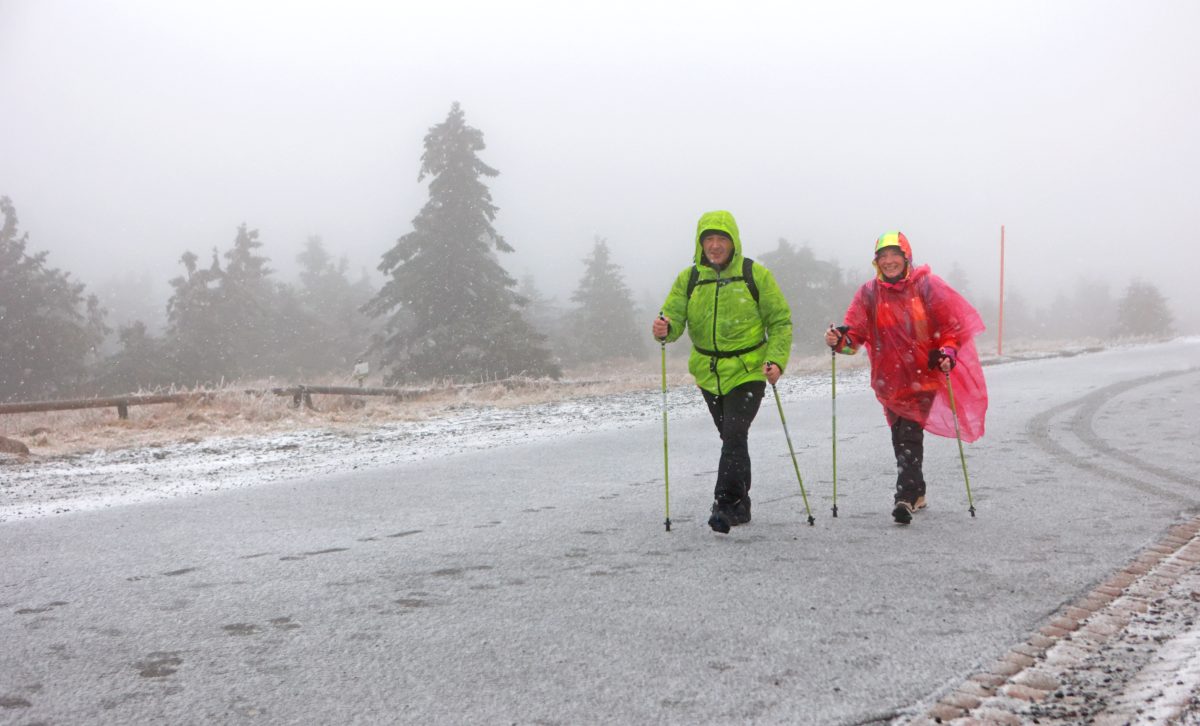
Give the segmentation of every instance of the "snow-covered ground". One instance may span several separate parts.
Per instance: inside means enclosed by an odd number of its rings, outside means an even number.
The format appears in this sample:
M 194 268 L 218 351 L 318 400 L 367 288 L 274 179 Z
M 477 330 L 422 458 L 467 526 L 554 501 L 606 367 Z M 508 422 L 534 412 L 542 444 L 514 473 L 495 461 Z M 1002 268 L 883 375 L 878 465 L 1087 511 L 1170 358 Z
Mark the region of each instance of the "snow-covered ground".
M 0 462 L 0 521 L 29 518 L 259 485 L 272 482 L 389 466 L 603 430 L 625 428 L 661 418 L 662 398 L 661 390 L 582 397 L 566 401 L 509 407 L 462 403 L 440 417 L 348 428 L 341 426 L 260 435 L 216 436 L 147 447 L 99 449 L 83 454 L 24 460 L 13 457 Z M 776 388 L 784 401 L 811 400 L 829 396 L 829 375 L 784 376 Z M 668 417 L 704 411 L 704 403 L 691 385 L 669 389 L 667 399 Z M 866 370 L 860 369 L 839 373 L 839 390 L 847 393 L 867 387 Z

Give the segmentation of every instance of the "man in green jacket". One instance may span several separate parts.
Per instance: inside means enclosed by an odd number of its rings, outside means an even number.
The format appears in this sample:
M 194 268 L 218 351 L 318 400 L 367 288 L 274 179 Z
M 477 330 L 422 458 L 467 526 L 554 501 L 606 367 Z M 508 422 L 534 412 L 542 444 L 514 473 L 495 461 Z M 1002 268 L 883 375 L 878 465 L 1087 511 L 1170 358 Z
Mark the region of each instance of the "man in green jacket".
M 692 345 L 688 368 L 700 389 L 723 441 L 709 525 L 715 532 L 728 533 L 731 527 L 751 521 L 751 465 L 748 447 L 748 431 L 763 398 L 767 381 L 774 385 L 787 365 L 792 341 L 790 307 L 767 267 L 743 257 L 740 236 L 733 215 L 726 211 L 705 212 L 698 221 L 693 265 L 679 273 L 662 307 L 662 314 L 651 326 L 656 339 L 672 343 L 687 329 Z

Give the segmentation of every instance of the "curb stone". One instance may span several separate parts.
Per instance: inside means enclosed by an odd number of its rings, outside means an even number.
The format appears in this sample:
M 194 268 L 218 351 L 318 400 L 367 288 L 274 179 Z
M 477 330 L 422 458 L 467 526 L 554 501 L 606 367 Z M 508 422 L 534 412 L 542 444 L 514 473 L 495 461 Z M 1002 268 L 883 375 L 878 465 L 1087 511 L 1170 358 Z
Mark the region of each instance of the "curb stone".
M 1200 515 L 1170 528 L 1164 537 L 1131 560 L 1125 567 L 1055 613 L 1023 643 L 1017 644 L 985 670 L 972 674 L 946 692 L 937 703 L 908 722 L 916 724 L 1064 724 L 1084 722 L 1123 723 L 1145 710 L 1165 713 L 1170 723 L 1200 724 L 1200 683 L 1191 685 L 1191 696 L 1168 703 L 1139 702 L 1137 712 L 1121 698 L 1133 687 L 1154 653 L 1177 633 L 1166 632 L 1168 616 L 1181 610 L 1173 600 L 1192 606 L 1193 613 L 1179 615 L 1187 637 L 1200 637 L 1200 534 Z M 1098 667 L 1108 700 L 1098 693 L 1077 693 L 1078 683 Z M 1124 662 L 1106 667 L 1103 659 L 1115 651 L 1131 655 L 1142 665 L 1130 667 Z

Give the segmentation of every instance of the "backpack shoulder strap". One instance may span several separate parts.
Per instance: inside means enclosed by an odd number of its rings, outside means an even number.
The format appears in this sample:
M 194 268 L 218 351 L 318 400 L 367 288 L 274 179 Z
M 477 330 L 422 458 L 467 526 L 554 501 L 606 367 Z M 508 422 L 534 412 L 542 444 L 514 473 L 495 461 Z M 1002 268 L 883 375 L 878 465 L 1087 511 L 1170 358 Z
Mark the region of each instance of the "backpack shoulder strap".
M 753 276 L 753 266 L 754 262 L 751 258 L 743 257 L 743 280 L 756 303 L 759 303 L 759 290 Z
M 689 301 L 697 284 L 699 277 L 699 271 L 698 266 L 694 265 L 692 267 L 687 285 L 686 296 Z

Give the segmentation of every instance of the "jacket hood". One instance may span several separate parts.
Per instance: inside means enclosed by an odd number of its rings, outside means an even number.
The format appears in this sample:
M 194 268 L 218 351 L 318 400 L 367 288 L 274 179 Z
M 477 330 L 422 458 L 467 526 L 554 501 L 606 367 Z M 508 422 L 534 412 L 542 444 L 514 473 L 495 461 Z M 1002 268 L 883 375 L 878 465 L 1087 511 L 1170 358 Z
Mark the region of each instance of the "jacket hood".
M 694 263 L 701 266 L 705 261 L 703 248 L 701 242 L 701 234 L 708 230 L 719 230 L 728 234 L 733 242 L 733 251 L 727 269 L 742 255 L 742 246 L 736 221 L 730 212 L 721 210 L 705 212 L 700 218 L 697 224 L 695 239 Z
M 901 231 L 889 231 L 880 236 L 876 241 L 874 251 L 876 257 L 881 249 L 894 246 L 900 248 L 907 262 L 904 279 L 911 276 L 913 269 L 913 255 L 911 246 L 907 238 Z M 874 257 L 871 264 L 875 267 L 877 279 L 884 280 L 883 274 Z

